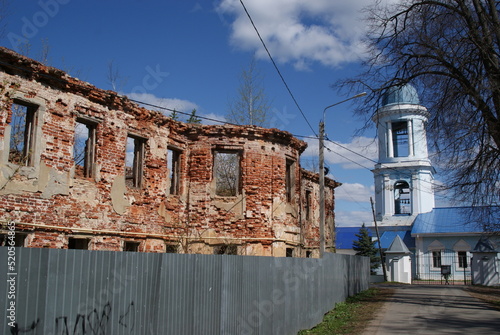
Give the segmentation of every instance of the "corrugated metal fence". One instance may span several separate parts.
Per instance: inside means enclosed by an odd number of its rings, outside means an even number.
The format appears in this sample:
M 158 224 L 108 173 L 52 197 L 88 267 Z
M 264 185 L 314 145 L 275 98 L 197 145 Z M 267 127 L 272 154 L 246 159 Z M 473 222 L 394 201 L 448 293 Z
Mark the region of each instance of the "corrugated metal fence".
M 21 248 L 15 248 L 15 268 L 9 268 L 8 247 L 0 247 L 0 305 L 5 312 L 0 321 L 1 334 L 41 334 L 45 335 L 104 334 L 272 334 L 296 334 L 298 330 L 310 328 L 322 320 L 323 314 L 348 296 L 369 288 L 369 258 L 327 253 L 324 259 L 284 258 L 242 256 L 165 254 Z M 13 301 L 15 301 L 15 318 L 18 329 L 10 328 Z

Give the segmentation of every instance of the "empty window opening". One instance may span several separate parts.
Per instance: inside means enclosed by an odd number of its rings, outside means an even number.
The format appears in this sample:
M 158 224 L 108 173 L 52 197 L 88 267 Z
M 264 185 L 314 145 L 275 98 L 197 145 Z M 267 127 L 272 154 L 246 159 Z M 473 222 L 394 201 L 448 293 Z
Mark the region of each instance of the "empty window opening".
M 180 194 L 180 162 L 181 152 L 177 150 L 172 149 L 168 149 L 167 154 L 167 167 L 169 175 L 170 185 L 169 194 L 176 195 Z
M 292 160 L 287 159 L 286 162 L 286 177 L 285 175 L 286 182 L 286 186 L 285 184 L 286 189 L 287 201 L 291 203 L 294 195 L 294 163 L 296 163 Z
M 237 255 L 237 246 L 235 245 L 222 245 L 218 246 L 215 246 L 214 249 L 214 254 L 219 255 Z
M 395 213 L 396 214 L 407 214 L 407 215 L 411 214 L 411 194 L 409 184 L 405 181 L 397 181 L 394 186 Z
M 71 238 L 71 236 L 68 240 L 68 249 L 88 250 L 89 248 L 89 239 L 83 238 Z
M 240 174 L 240 156 L 239 152 L 217 151 L 216 150 L 214 158 L 214 176 L 216 183 L 216 195 L 221 196 L 235 196 L 239 194 Z
M 23 104 L 25 103 L 16 102 L 11 105 L 10 131 L 9 162 L 20 165 L 31 166 L 33 162 L 34 143 L 35 139 L 34 133 L 37 107 L 33 105 Z
M 166 247 L 166 253 L 178 253 L 178 247 L 177 245 L 167 244 Z
M 286 257 L 293 257 L 294 249 L 295 248 L 286 248 Z
M 141 188 L 143 180 L 144 149 L 145 143 L 145 139 L 137 137 L 132 136 L 127 136 L 126 156 L 125 171 L 126 186 L 133 188 Z
M 396 122 L 392 123 L 392 137 L 393 141 L 394 157 L 407 157 L 409 154 L 409 145 L 408 128 L 406 120 L 401 122 Z
M 95 164 L 96 132 L 96 124 L 87 121 L 77 120 L 75 128 L 73 152 L 75 167 L 75 176 L 88 178 L 93 177 Z
M 139 248 L 140 242 L 129 241 L 125 241 L 124 244 L 123 251 L 138 252 L 139 250 Z
M 311 258 L 312 256 L 312 252 L 310 251 L 306 251 L 306 258 Z
M 441 263 L 441 252 L 440 250 L 438 251 L 433 251 L 432 254 L 432 266 L 435 268 L 440 268 L 442 264 Z
M 468 266 L 467 252 L 465 251 L 458 251 L 457 254 L 458 258 L 458 262 L 459 268 L 467 268 Z
M 306 190 L 305 195 L 305 216 L 306 220 L 310 220 L 311 218 L 311 192 L 310 190 Z
M 6 246 L 21 247 L 25 247 L 25 242 L 27 235 L 27 234 L 15 232 L 15 234 L 13 235 L 9 235 L 8 233 L 4 234 L 0 234 L 0 246 Z

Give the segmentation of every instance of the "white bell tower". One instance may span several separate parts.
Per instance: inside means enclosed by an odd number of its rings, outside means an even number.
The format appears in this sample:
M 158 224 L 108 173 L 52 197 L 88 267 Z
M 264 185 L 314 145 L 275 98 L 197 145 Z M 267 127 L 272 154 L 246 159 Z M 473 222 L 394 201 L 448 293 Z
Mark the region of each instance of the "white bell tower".
M 425 125 L 429 116 L 427 109 L 419 104 L 419 99 L 415 88 L 409 85 L 389 89 L 382 98 L 382 107 L 377 110 L 373 118 L 377 127 L 379 147 L 379 158 L 374 170 L 376 209 L 377 220 L 383 225 L 411 225 L 417 214 L 429 212 L 435 207 L 433 186 L 432 188 L 434 170 L 428 157 L 427 143 Z

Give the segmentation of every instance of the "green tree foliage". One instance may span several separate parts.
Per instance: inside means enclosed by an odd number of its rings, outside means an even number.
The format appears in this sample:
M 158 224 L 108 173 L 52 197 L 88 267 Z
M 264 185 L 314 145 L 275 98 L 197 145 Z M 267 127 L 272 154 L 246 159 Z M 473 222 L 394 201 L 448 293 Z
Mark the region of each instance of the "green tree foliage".
M 260 72 L 256 69 L 255 61 L 253 58 L 248 68 L 243 70 L 241 74 L 237 98 L 229 102 L 228 111 L 226 118 L 229 122 L 241 125 L 247 125 L 266 126 L 267 124 L 268 113 L 271 108 L 271 104 L 262 85 L 263 77 Z
M 172 120 L 177 121 L 179 121 L 179 117 L 178 112 L 174 109 L 170 114 L 169 116 Z
M 190 116 L 187 120 L 186 122 L 188 123 L 197 124 L 201 124 L 201 119 L 195 114 L 197 113 L 196 109 L 193 109 Z
M 354 241 L 353 242 L 353 248 L 356 252 L 356 255 L 365 256 L 370 258 L 371 269 L 372 274 L 376 268 L 378 268 L 380 261 L 380 257 L 376 254 L 378 254 L 378 250 L 375 246 L 376 242 L 369 236 L 369 232 L 364 223 L 357 234 L 354 235 L 359 239 Z

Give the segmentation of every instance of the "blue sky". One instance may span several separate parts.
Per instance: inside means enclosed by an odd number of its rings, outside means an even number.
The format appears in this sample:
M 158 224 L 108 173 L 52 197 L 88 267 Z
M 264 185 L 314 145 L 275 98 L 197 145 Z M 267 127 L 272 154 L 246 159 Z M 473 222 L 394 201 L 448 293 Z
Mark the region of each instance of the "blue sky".
M 361 10 L 374 0 L 272 0 L 244 0 L 245 4 L 295 98 L 313 129 L 309 126 L 292 99 L 265 52 L 239 0 L 195 1 L 115 0 L 45 0 L 37 1 L 19 0 L 9 2 L 6 30 L 1 45 L 17 51 L 21 50 L 30 57 L 39 59 L 43 43 L 49 46 L 48 63 L 102 89 L 112 89 L 107 77 L 110 61 L 125 81 L 116 90 L 138 100 L 189 112 L 195 107 L 200 115 L 222 120 L 227 111 L 228 101 L 236 96 L 240 74 L 255 54 L 258 69 L 265 77 L 263 85 L 272 103 L 271 119 L 274 126 L 297 135 L 314 136 L 324 108 L 345 99 L 329 86 L 336 81 L 357 74 L 361 69 L 359 64 L 365 53 L 365 47 L 361 40 L 365 25 L 361 20 Z M 330 168 L 330 176 L 344 184 L 336 193 L 337 225 L 350 226 L 372 223 L 369 199 L 373 192 L 373 177 L 370 171 L 374 163 L 330 143 L 331 150 L 355 161 L 356 165 L 334 153 L 326 152 L 326 163 Z M 363 125 L 352 113 L 353 105 L 346 103 L 327 110 L 326 131 L 330 139 L 375 161 L 377 156 L 373 129 L 356 138 L 355 131 Z M 306 160 L 316 160 L 318 145 L 315 139 L 306 139 L 310 146 L 302 157 Z

